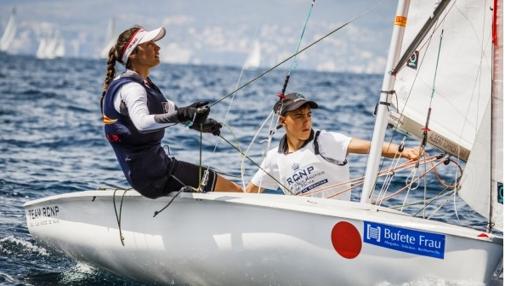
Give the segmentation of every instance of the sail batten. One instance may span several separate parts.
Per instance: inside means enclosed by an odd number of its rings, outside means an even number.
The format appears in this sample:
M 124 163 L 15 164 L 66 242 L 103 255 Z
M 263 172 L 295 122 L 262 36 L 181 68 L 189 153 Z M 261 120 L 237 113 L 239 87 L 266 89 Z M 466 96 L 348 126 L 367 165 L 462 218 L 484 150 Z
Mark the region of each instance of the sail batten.
M 470 149 L 464 147 L 435 131 L 429 131 L 427 139 L 427 143 L 440 149 L 445 151 L 445 152 L 458 158 L 465 161 L 468 160 L 470 153 Z M 424 126 L 416 121 L 408 117 L 399 115 L 398 113 L 391 113 L 390 116 L 389 122 L 396 127 L 398 131 L 405 133 L 422 141 L 423 135 L 423 130 Z

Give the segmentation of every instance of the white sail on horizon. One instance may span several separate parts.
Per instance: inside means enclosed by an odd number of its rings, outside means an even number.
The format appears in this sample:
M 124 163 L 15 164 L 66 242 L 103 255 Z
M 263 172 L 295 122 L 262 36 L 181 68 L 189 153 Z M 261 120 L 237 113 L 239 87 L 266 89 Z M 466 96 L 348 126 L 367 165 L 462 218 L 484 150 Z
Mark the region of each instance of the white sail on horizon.
M 261 46 L 258 40 L 255 40 L 253 48 L 251 52 L 248 56 L 244 64 L 243 68 L 246 69 L 252 69 L 257 68 L 260 66 L 261 62 Z
M 109 20 L 105 42 L 105 43 L 100 53 L 100 58 L 107 58 L 110 50 L 114 45 L 116 41 L 115 21 L 114 17 Z
M 41 38 L 39 44 L 36 54 L 36 58 L 41 59 L 51 59 L 60 58 L 65 56 L 65 44 L 64 39 L 60 36 L 51 33 L 51 36 L 45 36 Z
M 8 50 L 12 43 L 15 37 L 17 27 L 15 18 L 16 12 L 15 7 L 12 11 L 10 16 L 3 34 L 1 38 L 0 39 L 0 51 L 5 52 Z

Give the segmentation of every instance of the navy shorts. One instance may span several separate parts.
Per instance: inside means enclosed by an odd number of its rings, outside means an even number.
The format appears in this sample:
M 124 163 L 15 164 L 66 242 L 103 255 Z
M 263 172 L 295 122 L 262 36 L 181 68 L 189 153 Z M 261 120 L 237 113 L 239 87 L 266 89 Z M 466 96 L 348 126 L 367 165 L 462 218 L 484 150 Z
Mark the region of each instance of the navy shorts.
M 161 177 L 156 178 L 152 178 L 143 177 L 135 182 L 141 182 L 132 187 L 144 196 L 154 199 L 163 196 L 165 196 L 172 192 L 177 192 L 182 188 L 187 186 L 198 189 L 200 185 L 203 185 L 203 192 L 209 192 L 214 190 L 217 178 L 217 173 L 209 168 L 207 172 L 207 166 L 202 166 L 202 167 L 183 161 L 179 161 L 174 158 L 167 158 L 166 166 L 165 170 L 166 174 L 161 173 Z M 149 166 L 142 166 L 146 169 L 154 169 Z
M 216 172 L 206 166 L 199 166 L 186 162 L 173 159 L 175 165 L 167 183 L 167 194 L 170 192 L 179 191 L 182 187 L 186 186 L 190 186 L 197 189 L 202 182 L 204 186 L 203 192 L 209 192 L 214 191 L 215 186 L 217 178 Z

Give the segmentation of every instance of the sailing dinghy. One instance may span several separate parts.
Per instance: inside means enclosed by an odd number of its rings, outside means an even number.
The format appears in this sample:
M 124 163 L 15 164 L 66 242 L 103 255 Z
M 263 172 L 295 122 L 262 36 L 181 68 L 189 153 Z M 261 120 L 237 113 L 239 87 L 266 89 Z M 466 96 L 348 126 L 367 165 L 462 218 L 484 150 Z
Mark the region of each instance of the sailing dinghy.
M 31 201 L 25 204 L 27 224 L 32 237 L 40 243 L 61 251 L 78 260 L 139 281 L 169 284 L 180 282 L 196 285 L 373 285 L 385 282 L 396 284 L 418 281 L 457 281 L 487 283 L 502 258 L 502 197 L 498 196 L 502 186 L 502 76 L 501 1 L 480 0 L 440 1 L 436 9 L 426 7 L 425 1 L 399 0 L 374 133 L 361 202 L 351 202 L 322 198 L 239 193 L 181 193 L 170 206 L 160 212 L 173 197 L 165 197 L 153 200 L 142 197 L 136 191 L 114 190 L 69 193 Z M 386 199 L 374 193 L 378 171 L 378 146 L 382 145 L 388 120 L 399 130 L 420 137 L 455 157 L 467 160 L 463 176 L 453 194 L 460 195 L 489 221 L 489 228 L 484 231 L 414 216 L 376 204 Z M 441 112 L 438 105 L 432 105 L 432 117 L 425 135 L 415 127 L 426 127 L 426 113 L 430 105 L 422 104 L 423 98 L 412 102 L 407 98 L 418 94 L 430 98 L 435 89 L 435 99 L 446 103 Z M 442 58 L 455 56 L 460 61 L 473 63 L 447 67 Z M 464 84 L 473 84 L 470 97 L 480 102 L 476 109 L 472 99 L 451 99 L 468 96 Z M 398 94 L 397 112 L 390 112 L 394 93 Z M 416 70 L 406 66 L 414 64 L 413 54 L 418 59 Z M 473 52 L 468 51 L 475 41 L 479 43 Z M 406 28 L 407 13 L 413 14 Z M 457 122 L 444 123 L 448 118 Z

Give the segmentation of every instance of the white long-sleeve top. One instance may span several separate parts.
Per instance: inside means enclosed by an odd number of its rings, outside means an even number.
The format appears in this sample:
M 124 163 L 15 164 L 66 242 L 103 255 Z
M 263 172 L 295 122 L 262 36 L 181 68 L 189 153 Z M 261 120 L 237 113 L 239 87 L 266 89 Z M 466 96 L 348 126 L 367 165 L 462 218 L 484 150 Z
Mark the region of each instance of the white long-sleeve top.
M 177 116 L 177 108 L 174 102 L 167 100 L 163 107 L 165 114 L 150 114 L 147 104 L 147 93 L 145 87 L 136 82 L 130 82 L 123 85 L 114 96 L 114 107 L 116 111 L 124 115 L 128 115 L 139 132 L 147 132 L 157 130 L 171 126 L 178 123 Z M 126 70 L 125 72 L 116 78 L 116 79 L 127 76 L 136 77 L 143 80 L 137 73 L 131 70 Z

